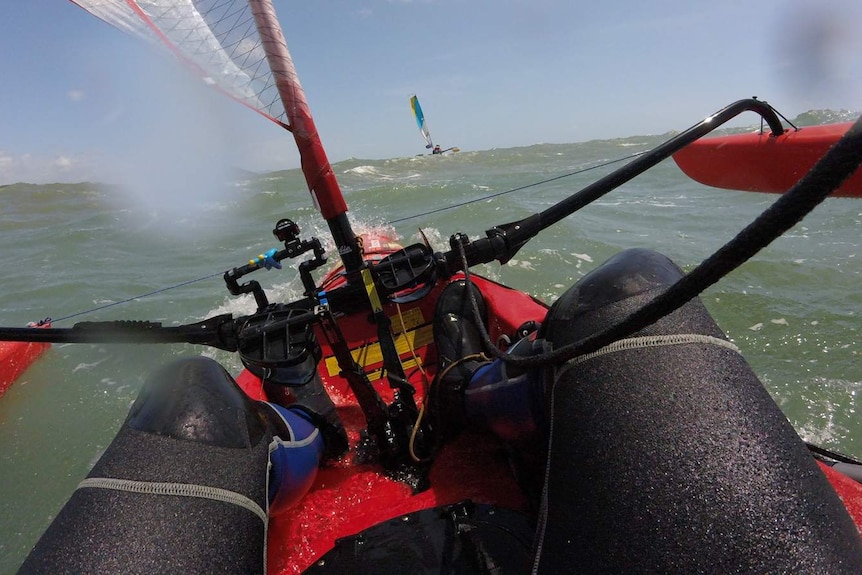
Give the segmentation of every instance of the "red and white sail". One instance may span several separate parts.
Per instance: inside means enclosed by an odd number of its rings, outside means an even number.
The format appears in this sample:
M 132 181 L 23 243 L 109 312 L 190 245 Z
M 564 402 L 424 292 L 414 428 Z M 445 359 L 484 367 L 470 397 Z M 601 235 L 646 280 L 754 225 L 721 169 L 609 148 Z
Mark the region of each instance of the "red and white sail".
M 70 0 L 75 4 L 104 21 L 123 31 L 163 46 L 204 81 L 293 133 L 301 156 L 302 168 L 315 204 L 328 222 L 346 213 L 347 207 L 321 143 L 277 18 L 270 0 Z M 352 233 L 344 230 L 339 236 L 352 237 Z
M 71 0 L 77 5 L 106 22 L 123 31 L 167 48 L 204 81 L 275 122 L 287 126 L 288 121 L 247 2 L 204 2 L 189 0 Z

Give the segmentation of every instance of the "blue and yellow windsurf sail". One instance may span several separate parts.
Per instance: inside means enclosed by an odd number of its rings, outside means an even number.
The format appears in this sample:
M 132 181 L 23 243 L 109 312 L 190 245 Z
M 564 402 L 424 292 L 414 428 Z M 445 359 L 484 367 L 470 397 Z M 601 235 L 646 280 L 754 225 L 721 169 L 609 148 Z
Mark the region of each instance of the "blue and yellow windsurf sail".
M 411 108 L 413 112 L 416 122 L 424 139 L 426 142 L 426 148 L 429 149 L 433 148 L 433 144 L 428 127 L 417 96 L 413 94 L 410 99 Z

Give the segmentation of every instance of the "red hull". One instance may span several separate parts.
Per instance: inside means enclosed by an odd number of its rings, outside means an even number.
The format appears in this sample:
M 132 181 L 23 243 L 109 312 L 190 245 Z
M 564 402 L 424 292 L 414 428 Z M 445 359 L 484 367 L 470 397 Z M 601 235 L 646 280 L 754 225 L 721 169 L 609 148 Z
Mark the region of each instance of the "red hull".
M 862 532 L 862 484 L 837 471 L 821 462 L 820 466 L 847 509 L 858 529 Z
M 797 131 L 789 130 L 778 137 L 757 133 L 715 137 L 698 140 L 679 151 L 673 157 L 680 169 L 691 178 L 701 183 L 714 187 L 744 191 L 783 193 L 790 189 L 828 150 L 849 128 L 853 122 L 804 127 Z M 831 196 L 836 197 L 862 197 L 862 170 L 858 170 Z
M 6 342 L 0 342 L 0 396 L 1 398 L 14 382 L 40 355 L 50 347 L 50 343 Z M 50 324 L 45 324 L 39 327 L 50 327 Z

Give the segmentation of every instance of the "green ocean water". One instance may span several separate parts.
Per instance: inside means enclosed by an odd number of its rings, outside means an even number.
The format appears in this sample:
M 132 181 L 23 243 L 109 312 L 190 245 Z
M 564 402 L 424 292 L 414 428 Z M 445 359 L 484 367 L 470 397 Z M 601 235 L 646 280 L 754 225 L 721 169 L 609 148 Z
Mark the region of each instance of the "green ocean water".
M 249 313 L 254 307 L 250 299 L 229 296 L 220 274 L 277 245 L 270 231 L 281 216 L 296 220 L 306 237 L 317 236 L 329 247 L 328 231 L 312 206 L 299 170 L 238 178 L 218 199 L 177 210 L 168 205 L 134 203 L 115 187 L 91 184 L 13 185 L 0 187 L 0 326 L 19 326 L 45 317 L 66 318 L 54 326 L 69 327 L 76 321 L 144 319 L 175 326 L 222 312 Z M 838 450 L 862 456 L 862 427 L 856 418 L 862 379 L 862 202 L 850 199 L 829 199 L 787 234 L 701 296 L 804 439 Z M 0 573 L 12 572 L 113 437 L 144 378 L 156 366 L 180 355 L 206 353 L 238 372 L 240 362 L 230 354 L 188 345 L 66 345 L 54 345 L 0 400 Z M 622 164 L 605 163 L 649 149 L 668 136 L 646 136 L 622 139 L 383 160 L 350 159 L 333 166 L 351 210 L 349 216 L 357 231 L 374 228 L 391 231 L 405 244 L 420 241 L 420 229 L 438 250 L 447 249 L 449 235 L 459 231 L 478 238 L 489 228 L 539 212 Z M 647 247 L 666 253 L 687 271 L 700 263 L 767 208 L 778 196 L 717 190 L 691 182 L 668 160 L 532 239 L 507 266 L 486 265 L 476 271 L 550 302 L 577 279 L 623 248 Z M 295 298 L 302 290 L 293 267 L 257 274 L 273 300 Z M 456 209 L 435 210 L 464 203 Z

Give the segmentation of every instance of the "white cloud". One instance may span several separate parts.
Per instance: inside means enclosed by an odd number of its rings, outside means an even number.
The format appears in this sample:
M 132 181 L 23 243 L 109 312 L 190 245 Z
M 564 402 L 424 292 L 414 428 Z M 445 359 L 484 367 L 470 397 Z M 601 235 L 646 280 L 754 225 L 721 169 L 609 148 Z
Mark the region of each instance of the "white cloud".
M 66 156 L 58 156 L 54 161 L 54 166 L 62 170 L 67 170 L 72 168 L 75 162 L 70 158 Z
M 68 99 L 75 102 L 82 101 L 85 97 L 84 91 L 77 89 L 71 89 L 67 94 Z
M 6 185 L 20 182 L 38 184 L 61 182 L 71 183 L 85 181 L 92 181 L 96 174 L 94 167 L 98 163 L 93 159 L 63 155 L 50 157 L 27 154 L 14 155 L 0 150 L 0 185 Z

